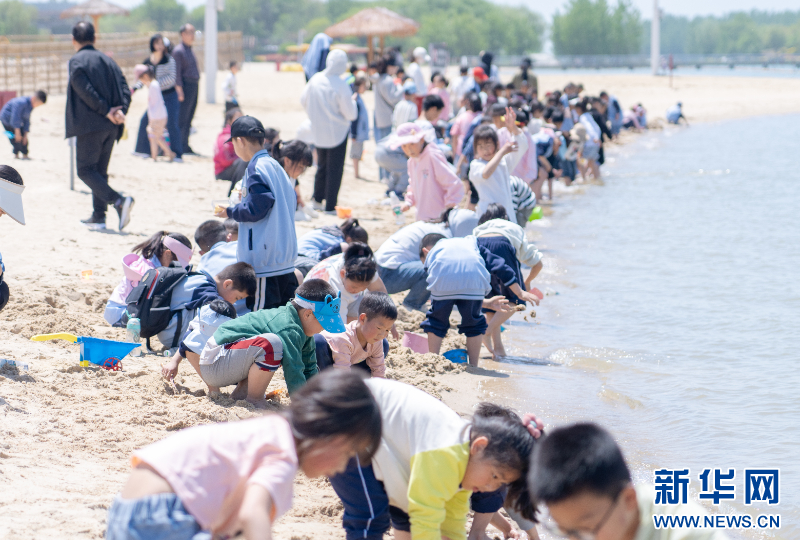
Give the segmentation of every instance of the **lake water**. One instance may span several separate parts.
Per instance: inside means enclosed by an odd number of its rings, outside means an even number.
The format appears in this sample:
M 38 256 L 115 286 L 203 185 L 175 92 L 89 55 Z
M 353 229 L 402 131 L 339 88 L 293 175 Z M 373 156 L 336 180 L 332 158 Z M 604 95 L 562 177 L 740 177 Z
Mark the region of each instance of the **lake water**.
M 516 358 L 491 366 L 510 372 L 512 377 L 485 384 L 485 392 L 520 409 L 540 412 L 552 425 L 587 418 L 608 427 L 622 444 L 638 480 L 652 483 L 654 468 L 691 468 L 692 489 L 700 490 L 699 474 L 706 468 L 736 469 L 734 504 L 722 504 L 718 511 L 781 514 L 780 532 L 731 532 L 733 538 L 800 538 L 800 353 L 800 171 L 800 115 L 730 121 L 648 134 L 610 155 L 603 186 L 587 186 L 578 193 L 557 195 L 553 215 L 528 227 L 554 272 L 537 285 L 547 294 L 532 325 L 516 315 L 507 327 L 506 340 Z M 743 468 L 780 468 L 780 503 L 777 507 L 759 503 L 745 509 Z

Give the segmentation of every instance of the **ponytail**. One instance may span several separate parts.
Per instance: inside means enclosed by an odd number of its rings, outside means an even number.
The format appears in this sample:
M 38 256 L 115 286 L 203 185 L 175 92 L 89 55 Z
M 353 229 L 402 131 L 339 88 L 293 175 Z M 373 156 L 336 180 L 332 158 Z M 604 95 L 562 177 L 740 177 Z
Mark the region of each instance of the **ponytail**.
M 191 241 L 185 236 L 179 233 L 172 233 L 165 231 L 158 231 L 145 241 L 137 245 L 133 249 L 133 253 L 140 253 L 146 260 L 155 257 L 160 259 L 161 256 L 167 248 L 163 245 L 163 237 L 168 236 L 178 241 L 187 247 L 191 249 L 192 247 Z
M 439 217 L 428 220 L 427 222 L 433 224 L 442 224 L 448 227 L 450 226 L 449 218 L 451 213 L 457 208 L 451 207 L 444 210 Z
M 358 242 L 353 242 L 347 249 L 344 254 L 344 262 L 345 278 L 354 281 L 362 283 L 368 283 L 372 281 L 377 271 L 377 264 L 374 259 L 372 250 L 368 245 Z
M 368 242 L 368 232 L 362 227 L 361 227 L 357 218 L 347 218 L 339 227 L 339 229 L 342 233 L 345 239 L 348 239 L 352 242 L 359 242 L 365 244 Z
M 509 489 L 505 502 L 526 519 L 537 522 L 535 507 L 527 482 L 530 460 L 534 447 L 535 439 L 522 420 L 513 410 L 492 403 L 482 402 L 477 407 L 473 417 L 470 434 L 470 443 L 479 437 L 484 437 L 489 441 L 483 452 L 483 457 L 494 461 L 497 465 L 519 473 L 519 478 L 508 485 Z
M 285 142 L 280 140 L 275 142 L 269 152 L 271 156 L 285 168 L 285 164 L 282 158 L 287 158 L 294 163 L 301 163 L 307 167 L 311 166 L 313 162 L 313 155 L 310 147 L 302 141 L 297 139 Z

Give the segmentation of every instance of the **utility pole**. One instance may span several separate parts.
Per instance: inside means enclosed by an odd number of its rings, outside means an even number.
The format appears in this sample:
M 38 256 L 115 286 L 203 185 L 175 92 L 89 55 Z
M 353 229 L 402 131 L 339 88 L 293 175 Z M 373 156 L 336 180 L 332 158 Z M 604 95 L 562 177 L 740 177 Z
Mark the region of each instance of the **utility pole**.
M 653 0 L 653 13 L 651 25 L 651 69 L 653 75 L 658 75 L 660 64 L 660 12 L 658 2 L 658 0 Z
M 204 34 L 204 57 L 206 81 L 206 102 L 210 104 L 215 104 L 216 77 L 218 66 L 218 34 L 217 13 L 218 9 L 217 0 L 206 0 Z

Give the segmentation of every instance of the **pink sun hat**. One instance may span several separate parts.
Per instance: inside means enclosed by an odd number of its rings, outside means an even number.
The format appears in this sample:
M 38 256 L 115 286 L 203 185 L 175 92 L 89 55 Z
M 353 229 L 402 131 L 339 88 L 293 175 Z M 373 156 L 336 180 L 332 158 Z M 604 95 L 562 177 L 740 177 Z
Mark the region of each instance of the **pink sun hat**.
M 407 122 L 399 126 L 397 130 L 392 136 L 389 142 L 389 148 L 396 149 L 403 145 L 417 143 L 424 139 L 428 143 L 435 141 L 435 131 L 430 126 L 423 126 L 414 122 Z
M 141 77 L 142 73 L 143 74 L 149 70 L 149 66 L 142 64 L 137 64 L 134 68 L 134 79 L 137 80 Z

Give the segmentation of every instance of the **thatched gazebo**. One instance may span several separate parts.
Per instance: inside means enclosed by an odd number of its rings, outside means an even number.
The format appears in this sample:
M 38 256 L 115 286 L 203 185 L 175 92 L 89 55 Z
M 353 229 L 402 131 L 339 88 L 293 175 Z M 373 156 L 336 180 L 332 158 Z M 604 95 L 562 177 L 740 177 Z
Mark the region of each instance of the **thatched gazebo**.
M 84 17 L 88 16 L 92 18 L 96 33 L 99 33 L 99 18 L 105 15 L 118 15 L 129 16 L 129 11 L 121 7 L 102 0 L 87 0 L 87 1 L 61 12 L 60 17 L 62 19 L 76 17 Z
M 367 38 L 368 44 L 368 61 L 372 63 L 374 56 L 374 47 L 373 38 L 377 35 L 380 39 L 380 50 L 383 51 L 386 36 L 401 37 L 408 37 L 416 34 L 419 28 L 419 24 L 410 18 L 404 17 L 386 8 L 377 7 L 365 9 L 325 30 L 325 34 L 333 38 L 340 38 L 352 36 L 362 36 Z

